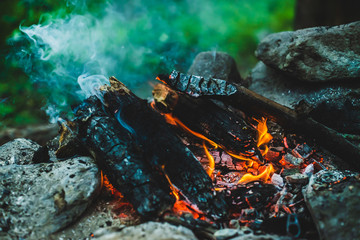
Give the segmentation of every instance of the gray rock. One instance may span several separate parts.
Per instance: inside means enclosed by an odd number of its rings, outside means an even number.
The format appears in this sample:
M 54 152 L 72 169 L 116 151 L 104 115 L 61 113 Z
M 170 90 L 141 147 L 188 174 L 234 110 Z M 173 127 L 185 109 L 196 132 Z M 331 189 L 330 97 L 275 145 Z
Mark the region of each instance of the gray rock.
M 263 62 L 259 62 L 254 68 L 248 78 L 251 83 L 249 89 L 259 94 L 283 105 L 292 108 L 302 100 L 306 100 L 313 109 L 310 114 L 314 119 L 340 132 L 358 134 L 360 133 L 360 83 L 353 83 L 341 84 L 341 86 L 337 83 L 316 83 L 300 82 L 293 78 L 286 75 L 282 72 L 266 66 Z M 336 113 L 336 118 L 333 117 Z
M 241 77 L 238 71 L 235 60 L 228 54 L 224 52 L 208 51 L 210 52 L 202 52 L 197 55 L 188 71 L 188 74 L 193 75 L 199 76 L 207 78 L 212 78 L 225 80 L 230 82 L 242 84 L 246 86 L 248 85 Z
M 360 222 L 360 210 L 359 206 L 360 192 L 360 183 L 359 176 L 353 173 L 336 171 L 327 171 L 323 170 L 315 174 L 311 177 L 308 186 L 303 191 L 304 198 L 319 232 L 321 239 L 333 240 L 342 239 L 360 239 L 360 232 L 358 229 Z
M 256 235 L 250 228 L 244 227 L 239 228 L 241 229 L 229 229 L 227 228 L 216 231 L 214 235 L 216 239 L 217 240 L 264 240 L 262 239 L 271 240 L 288 240 L 292 239 L 291 237 L 274 235 L 272 234 L 260 234 L 256 233 Z
M 342 133 L 347 133 L 360 135 L 360 88 L 358 91 L 354 91 L 350 93 L 335 98 L 320 102 L 314 108 L 310 113 L 311 116 L 318 121 Z M 333 117 L 336 116 L 336 118 Z
M 135 211 L 130 203 L 128 203 L 124 197 L 113 193 L 114 190 L 109 188 L 106 183 L 94 202 L 81 216 L 77 221 L 63 229 L 49 236 L 49 239 L 87 239 L 96 233 L 98 235 L 103 235 L 110 232 L 119 231 L 127 225 L 136 225 L 141 223 L 141 218 Z
M 136 226 L 132 226 L 116 230 L 117 229 L 109 229 L 109 231 L 104 231 L 103 229 L 94 233 L 95 239 L 102 240 L 116 240 L 120 239 L 125 240 L 183 240 L 197 240 L 197 239 L 191 230 L 186 228 L 182 226 L 175 226 L 168 223 L 148 222 Z
M 5 144 L 0 147 L 0 166 L 2 166 L 14 164 L 22 165 L 29 164 L 33 163 L 33 157 L 35 153 L 40 147 L 40 145 L 30 140 L 29 140 L 22 138 L 18 138 L 14 140 Z
M 0 167 L 0 210 L 0 226 L 1 230 L 14 237 L 33 239 L 45 238 L 50 234 L 64 227 L 75 220 L 82 214 L 92 201 L 91 201 L 97 193 L 100 186 L 100 173 L 96 165 L 91 158 L 84 157 L 75 158 L 55 163 L 49 163 L 22 165 L 18 165 L 14 164 Z
M 283 32 L 272 34 L 264 38 L 259 45 L 255 53 L 257 57 L 267 65 L 284 72 L 300 80 L 318 82 L 345 79 L 360 79 L 360 21 L 352 23 L 333 27 L 319 27 L 311 28 L 295 31 Z
M 308 183 L 309 179 L 309 177 L 308 176 L 304 174 L 296 173 L 296 174 L 288 176 L 285 177 L 287 183 L 298 184 L 306 185 Z
M 300 165 L 303 161 L 303 159 L 301 158 L 296 157 L 291 154 L 292 153 L 287 153 L 284 157 L 284 159 L 286 162 L 291 164 L 295 166 L 300 166 Z
M 315 107 L 321 103 L 331 101 L 334 99 L 340 99 L 344 96 L 358 91 L 360 84 L 356 83 L 351 84 L 349 83 L 340 85 L 335 83 L 319 83 L 317 84 L 297 81 L 294 77 L 287 76 L 283 72 L 271 68 L 267 66 L 262 62 L 259 62 L 252 70 L 251 74 L 248 78 L 251 83 L 249 89 L 257 93 L 283 105 L 291 108 L 301 100 L 305 100 L 313 106 Z

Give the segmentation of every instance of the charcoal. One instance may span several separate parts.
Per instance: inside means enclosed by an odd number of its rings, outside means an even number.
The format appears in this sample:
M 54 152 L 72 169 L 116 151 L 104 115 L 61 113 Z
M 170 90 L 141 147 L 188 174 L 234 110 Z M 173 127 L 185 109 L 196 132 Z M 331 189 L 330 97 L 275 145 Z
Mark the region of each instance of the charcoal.
M 232 84 L 224 80 L 213 78 L 206 78 L 198 76 L 188 75 L 180 73 L 175 70 L 173 70 L 170 76 L 166 75 L 159 75 L 160 79 L 168 84 L 175 89 L 188 94 L 195 97 L 210 95 L 211 96 L 217 95 L 222 96 L 228 96 L 233 94 L 237 92 L 236 87 Z
M 78 124 L 78 137 L 83 144 L 94 154 L 99 164 L 111 183 L 131 202 L 139 214 L 145 218 L 155 218 L 160 215 L 166 210 L 171 208 L 175 200 L 170 194 L 170 190 L 166 178 L 160 174 L 153 174 L 154 169 L 143 160 L 144 154 L 134 143 L 134 141 L 126 129 L 122 128 L 115 118 L 106 113 L 102 106 L 102 102 L 93 96 L 86 100 L 74 110 L 75 116 L 74 122 Z

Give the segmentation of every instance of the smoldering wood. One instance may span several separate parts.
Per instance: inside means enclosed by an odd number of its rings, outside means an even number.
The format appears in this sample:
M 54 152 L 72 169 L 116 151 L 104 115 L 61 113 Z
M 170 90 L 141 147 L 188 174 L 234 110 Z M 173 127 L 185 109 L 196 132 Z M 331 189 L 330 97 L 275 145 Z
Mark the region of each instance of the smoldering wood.
M 171 113 L 173 117 L 177 118 L 193 131 L 200 133 L 211 140 L 222 146 L 232 153 L 237 154 L 242 153 L 242 154 L 250 157 L 256 155 L 261 159 L 261 155 L 257 148 L 255 141 L 256 135 L 256 130 L 236 114 L 232 112 L 223 109 L 209 100 L 201 98 L 194 98 L 180 92 L 177 92 L 162 84 L 157 84 L 154 89 L 153 92 L 156 108 L 165 113 Z
M 209 217 L 216 219 L 224 218 L 227 213 L 227 205 L 223 195 L 215 192 L 212 181 L 193 154 L 182 142 L 160 114 L 151 108 L 147 102 L 137 97 L 119 81 L 112 77 L 110 80 L 111 86 L 105 86 L 101 88 L 105 104 L 110 111 L 116 116 L 121 126 L 125 129 L 134 137 L 136 144 L 140 146 L 144 152 L 147 162 L 157 169 L 162 169 L 169 178 L 174 186 L 192 203 L 194 204 Z
M 134 140 L 128 132 L 123 128 L 121 128 L 117 120 L 107 113 L 102 106 L 102 104 L 94 95 L 79 105 L 74 111 L 75 115 L 74 123 L 77 125 L 77 137 L 95 157 L 101 168 L 115 188 L 119 190 L 132 204 L 139 214 L 145 218 L 155 218 L 163 214 L 164 211 L 171 209 L 175 199 L 170 193 L 169 184 L 162 173 L 154 174 L 157 171 L 144 161 L 144 153 L 136 145 Z
M 192 86 L 196 86 L 196 88 L 192 88 L 192 92 L 187 90 L 190 76 L 184 77 L 185 76 L 178 73 L 179 77 L 160 77 L 161 80 L 167 83 L 174 89 L 188 94 L 195 97 L 204 96 L 213 98 L 222 101 L 227 104 L 239 109 L 255 117 L 266 117 L 271 120 L 278 123 L 283 126 L 300 134 L 303 134 L 316 140 L 317 143 L 329 151 L 347 162 L 356 170 L 360 171 L 360 149 L 334 130 L 329 128 L 310 117 L 306 111 L 296 111 L 277 103 L 254 92 L 238 84 L 231 83 L 232 86 L 236 88 L 236 91 L 229 95 L 212 94 L 208 92 L 204 95 L 200 84 Z M 218 85 L 222 86 L 226 86 L 226 81 L 217 79 Z

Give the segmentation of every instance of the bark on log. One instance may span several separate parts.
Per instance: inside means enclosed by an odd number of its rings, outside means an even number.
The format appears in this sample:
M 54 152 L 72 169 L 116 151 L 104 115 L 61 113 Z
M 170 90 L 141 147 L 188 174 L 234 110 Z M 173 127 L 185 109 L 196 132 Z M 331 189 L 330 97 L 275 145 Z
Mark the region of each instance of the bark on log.
M 159 113 L 152 109 L 146 101 L 140 99 L 136 96 L 120 82 L 112 77 L 110 80 L 111 86 L 105 86 L 101 88 L 101 92 L 104 98 L 104 102 L 108 109 L 115 115 L 121 126 L 129 132 L 134 138 L 136 142 L 144 151 L 147 161 L 153 166 L 158 169 L 163 169 L 171 181 L 189 201 L 195 205 L 208 216 L 217 219 L 225 217 L 227 213 L 227 206 L 223 195 L 215 192 L 212 181 L 193 154 L 181 141 Z
M 95 157 L 101 168 L 115 188 L 119 190 L 134 207 L 141 216 L 148 219 L 155 218 L 161 215 L 165 211 L 171 209 L 175 201 L 174 197 L 170 195 L 170 189 L 167 181 L 163 174 L 154 174 L 155 169 L 150 166 L 144 159 L 144 153 L 134 145 L 135 141 L 127 131 L 119 126 L 117 120 L 105 112 L 100 101 L 94 95 L 86 100 L 74 110 L 75 116 L 75 122 L 78 128 L 77 133 L 78 138 L 89 150 Z
M 327 127 L 308 116 L 307 112 L 297 112 L 262 96 L 244 87 L 237 84 L 227 83 L 226 81 L 217 79 L 215 80 L 218 91 L 212 94 L 209 92 L 203 92 L 201 81 L 193 81 L 191 76 L 180 75 L 177 71 L 173 71 L 169 77 L 160 76 L 160 79 L 168 84 L 174 89 L 188 94 L 194 97 L 205 96 L 220 100 L 225 103 L 230 105 L 256 117 L 260 117 L 264 116 L 278 123 L 283 126 L 300 134 L 306 135 L 316 140 L 318 144 L 350 164 L 355 170 L 360 171 L 360 149 L 348 141 L 337 132 Z M 236 90 L 228 92 L 230 94 L 216 94 L 222 92 L 226 89 L 233 89 L 235 86 Z M 191 86 L 191 91 L 188 91 L 189 86 Z
M 220 145 L 220 147 L 234 154 L 241 154 L 248 157 L 256 155 L 262 160 L 261 155 L 257 148 L 255 141 L 256 135 L 256 130 L 236 114 L 229 111 L 226 111 L 218 106 L 210 100 L 201 98 L 194 98 L 183 93 L 177 92 L 162 84 L 155 85 L 153 92 L 154 99 L 157 108 L 164 113 L 171 113 L 173 117 L 177 118 L 188 127 L 192 130 L 201 134 Z

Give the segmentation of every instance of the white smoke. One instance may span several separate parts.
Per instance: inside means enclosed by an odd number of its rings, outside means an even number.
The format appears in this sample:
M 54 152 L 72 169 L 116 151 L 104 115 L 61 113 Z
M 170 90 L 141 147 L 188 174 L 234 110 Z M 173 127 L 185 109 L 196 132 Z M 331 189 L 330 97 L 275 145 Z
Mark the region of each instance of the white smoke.
M 215 49 L 223 52 L 227 47 L 235 52 L 242 43 L 231 40 L 236 35 L 240 25 L 231 24 L 232 28 L 226 23 L 233 19 L 238 13 L 234 7 L 243 2 L 239 0 L 219 5 L 217 1 L 176 1 L 154 0 L 150 1 L 132 0 L 117 1 L 113 0 L 63 0 L 64 9 L 73 9 L 72 13 L 56 16 L 55 12 L 42 17 L 39 24 L 20 27 L 21 33 L 16 35 L 8 42 L 14 46 L 13 56 L 17 65 L 23 68 L 33 82 L 47 93 L 48 105 L 45 109 L 57 109 L 49 111 L 58 114 L 59 110 L 70 111 L 67 107 L 83 99 L 90 94 L 95 94 L 92 86 L 104 83 L 109 76 L 115 76 L 132 90 L 142 97 L 147 97 L 136 89 L 143 89 L 149 80 L 153 80 L 160 73 L 168 73 L 174 68 L 181 71 L 186 71 L 195 55 L 201 51 Z M 246 22 L 247 18 L 236 17 Z M 89 2 L 97 4 L 90 7 Z M 243 11 L 244 14 L 251 11 Z M 63 13 L 67 11 L 58 11 Z

